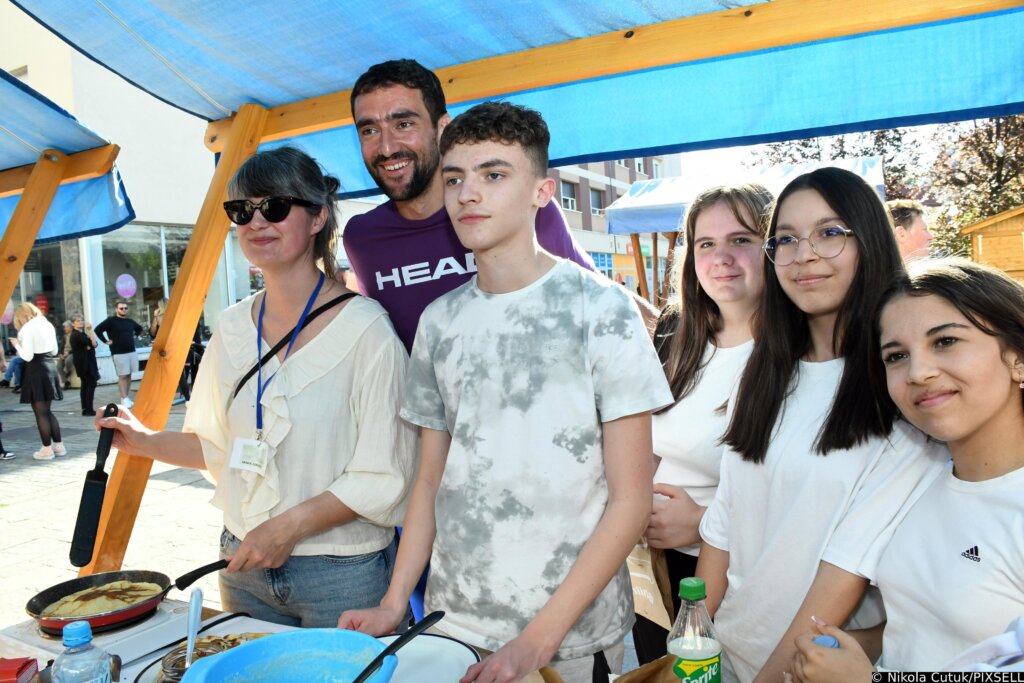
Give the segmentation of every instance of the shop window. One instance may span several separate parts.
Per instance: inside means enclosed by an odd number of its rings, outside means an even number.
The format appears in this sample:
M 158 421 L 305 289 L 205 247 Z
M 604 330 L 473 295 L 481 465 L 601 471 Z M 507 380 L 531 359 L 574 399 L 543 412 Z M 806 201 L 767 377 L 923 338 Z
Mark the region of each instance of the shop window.
M 129 304 L 129 316 L 148 331 L 154 309 L 165 295 L 163 275 L 163 258 L 161 248 L 161 228 L 157 226 L 138 225 L 132 224 L 102 236 L 102 250 L 104 281 L 104 292 L 108 315 L 113 312 L 115 301 L 124 300 Z
M 596 270 L 609 278 L 613 278 L 613 261 L 612 254 L 608 253 L 594 252 L 589 252 L 590 255 L 594 262 Z

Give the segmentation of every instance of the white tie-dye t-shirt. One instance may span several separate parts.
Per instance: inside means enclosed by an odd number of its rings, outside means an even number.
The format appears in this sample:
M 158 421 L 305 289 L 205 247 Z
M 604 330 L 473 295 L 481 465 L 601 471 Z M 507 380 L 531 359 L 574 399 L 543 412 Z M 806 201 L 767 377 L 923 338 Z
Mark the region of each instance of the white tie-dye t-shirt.
M 529 287 L 499 296 L 480 291 L 475 278 L 431 304 L 421 318 L 412 353 L 402 417 L 420 426 L 450 432 L 452 440 L 436 501 L 437 529 L 426 596 L 427 609 L 446 611 L 443 627 L 448 634 L 492 651 L 519 635 L 561 584 L 605 511 L 608 495 L 602 455 L 602 423 L 670 404 L 672 397 L 659 362 L 633 301 L 622 287 L 562 260 Z M 625 564 L 565 637 L 555 659 L 569 659 L 588 655 L 621 641 L 634 622 L 630 582 Z

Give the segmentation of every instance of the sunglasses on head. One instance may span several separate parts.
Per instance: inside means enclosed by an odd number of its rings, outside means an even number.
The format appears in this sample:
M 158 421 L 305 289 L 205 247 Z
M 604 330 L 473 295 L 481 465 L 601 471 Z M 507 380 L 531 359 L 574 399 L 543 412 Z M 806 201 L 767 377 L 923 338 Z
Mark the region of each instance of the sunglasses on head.
M 266 198 L 259 203 L 255 203 L 244 199 L 232 200 L 224 202 L 223 206 L 230 220 L 237 225 L 246 225 L 251 221 L 257 208 L 267 222 L 279 222 L 285 219 L 289 215 L 292 205 L 314 208 L 321 205 L 291 196 L 275 196 Z

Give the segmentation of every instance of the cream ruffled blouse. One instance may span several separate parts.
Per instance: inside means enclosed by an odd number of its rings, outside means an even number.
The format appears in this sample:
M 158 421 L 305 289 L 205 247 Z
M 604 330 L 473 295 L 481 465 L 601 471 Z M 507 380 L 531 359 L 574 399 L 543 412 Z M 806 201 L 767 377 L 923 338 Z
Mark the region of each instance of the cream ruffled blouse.
M 381 305 L 362 297 L 353 297 L 319 334 L 280 363 L 276 356 L 263 367 L 264 381 L 274 374 L 262 397 L 265 440 L 271 455 L 264 474 L 232 468 L 228 464 L 234 439 L 255 437 L 256 375 L 251 378 L 232 401 L 231 396 L 239 379 L 256 363 L 256 325 L 251 321 L 255 294 L 224 311 L 200 367 L 182 430 L 199 436 L 208 472 L 217 487 L 211 503 L 223 511 L 226 528 L 239 538 L 263 522 L 327 490 L 360 516 L 354 521 L 303 539 L 294 549 L 293 555 L 352 555 L 378 551 L 389 544 L 404 515 L 406 500 L 416 472 L 417 431 L 398 417 L 408 357 Z M 262 341 L 260 355 L 270 351 L 270 345 Z

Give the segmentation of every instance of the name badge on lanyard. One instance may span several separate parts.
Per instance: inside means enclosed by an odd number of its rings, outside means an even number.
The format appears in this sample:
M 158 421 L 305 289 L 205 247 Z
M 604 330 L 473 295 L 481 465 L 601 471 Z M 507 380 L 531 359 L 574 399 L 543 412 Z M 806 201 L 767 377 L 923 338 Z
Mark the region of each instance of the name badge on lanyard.
M 267 387 L 276 375 L 277 370 L 264 382 L 262 378 L 262 330 L 266 299 L 266 292 L 264 292 L 257 321 L 257 385 L 255 410 L 256 414 L 256 428 L 254 438 L 249 439 L 238 437 L 234 441 L 229 462 L 229 467 L 255 472 L 261 475 L 265 473 L 270 457 L 270 446 L 263 440 L 263 413 L 262 398 Z M 290 340 L 278 371 L 287 358 L 325 281 L 325 275 L 321 273 L 317 284 L 301 314 Z
M 251 471 L 263 476 L 269 461 L 270 450 L 268 444 L 257 439 L 249 439 L 238 437 L 234 441 L 229 461 L 229 466 L 234 469 Z

